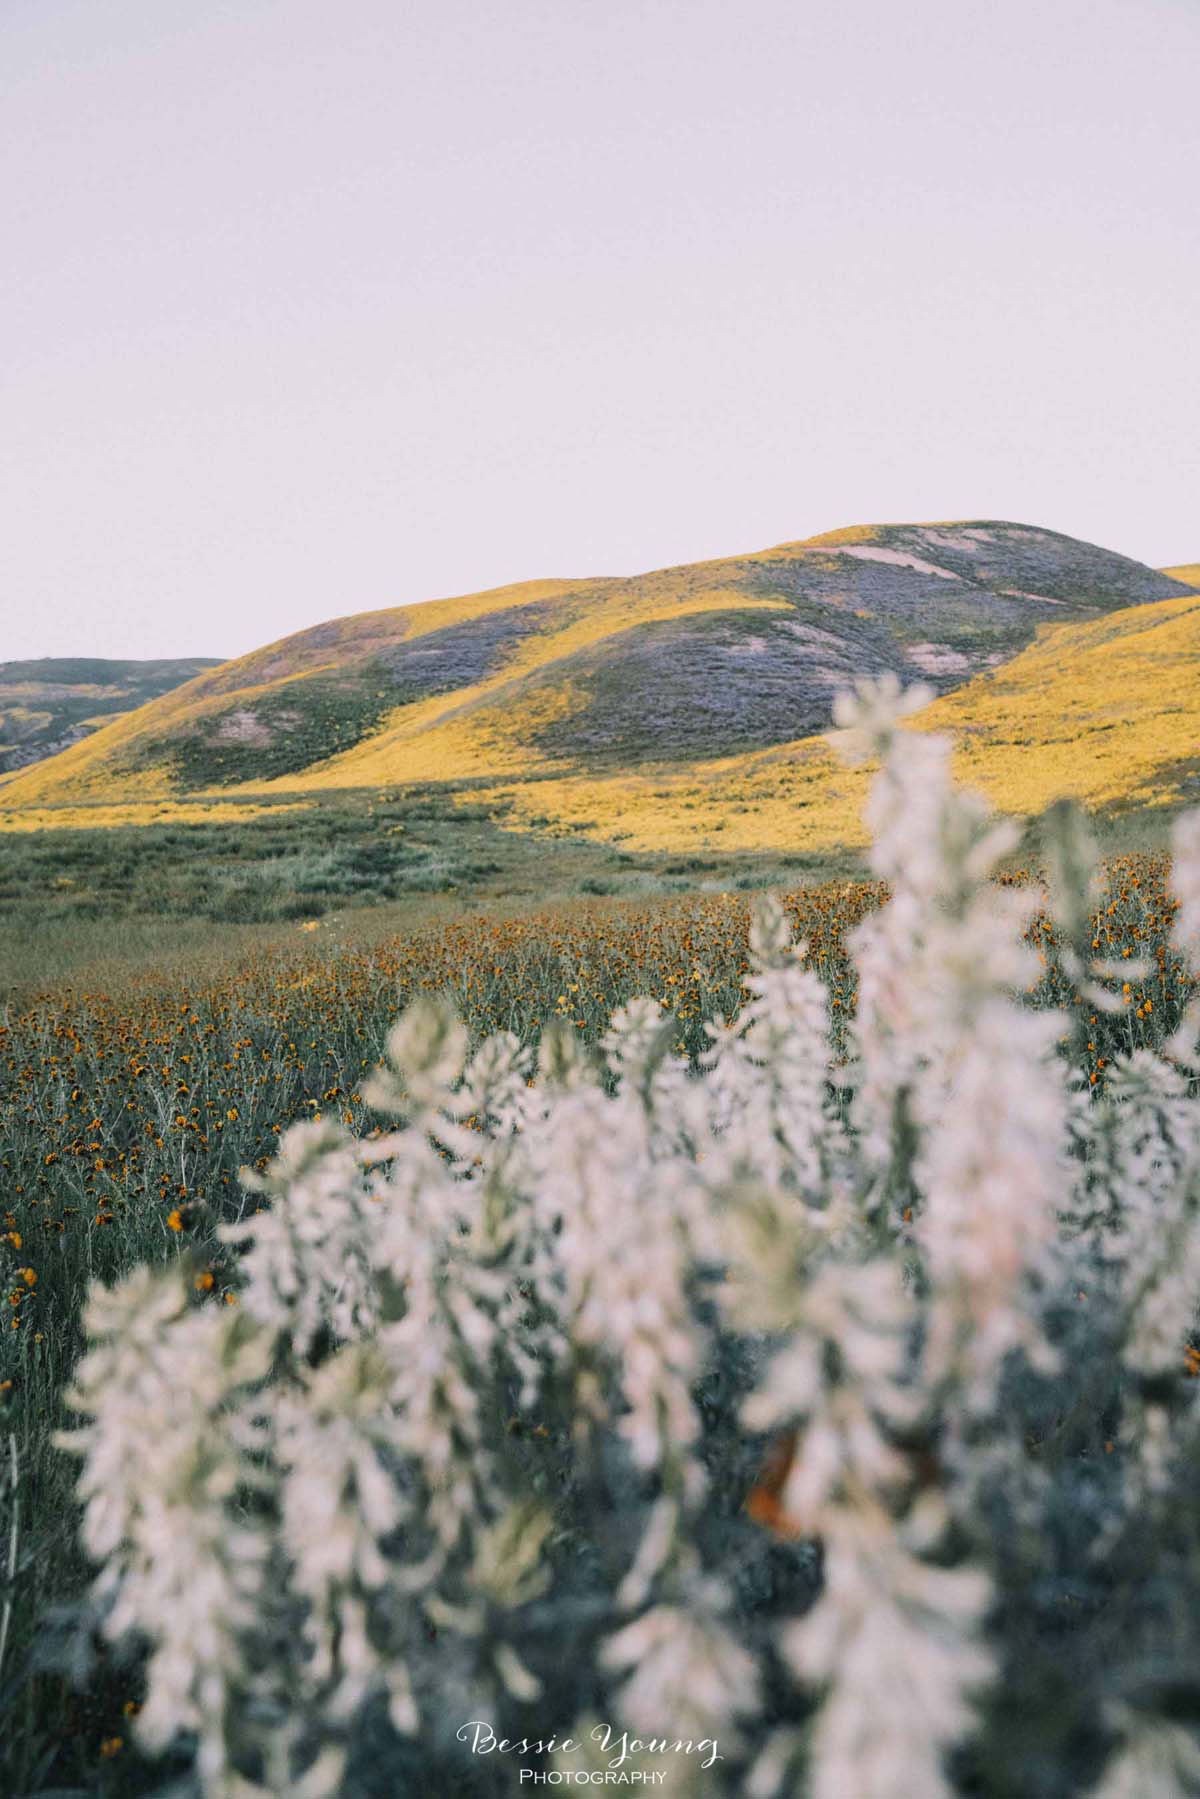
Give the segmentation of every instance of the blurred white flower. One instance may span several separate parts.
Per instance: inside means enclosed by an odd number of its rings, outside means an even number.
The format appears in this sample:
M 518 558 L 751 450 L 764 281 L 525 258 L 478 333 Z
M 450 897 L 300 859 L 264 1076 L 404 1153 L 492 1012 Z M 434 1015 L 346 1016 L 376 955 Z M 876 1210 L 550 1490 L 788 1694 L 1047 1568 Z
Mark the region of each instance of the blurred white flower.
M 649 998 L 618 1010 L 594 1055 L 560 1024 L 547 1026 L 538 1059 L 509 1032 L 469 1050 L 464 1028 L 443 1003 L 422 999 L 398 1021 L 368 1093 L 398 1126 L 363 1142 L 322 1121 L 293 1127 L 265 1175 L 246 1177 L 259 1208 L 222 1233 L 240 1252 L 240 1306 L 201 1304 L 179 1276 L 141 1272 L 90 1297 L 74 1390 L 85 1550 L 99 1566 L 94 1597 L 108 1637 L 149 1645 L 141 1738 L 158 1750 L 192 1735 L 205 1799 L 352 1794 L 352 1752 L 369 1702 L 403 1735 L 439 1730 L 447 1717 L 521 1716 L 569 1665 L 581 1707 L 606 1692 L 633 1733 L 722 1741 L 716 1785 L 761 1799 L 801 1788 L 815 1799 L 936 1799 L 951 1792 L 946 1755 L 976 1727 L 976 1699 L 994 1673 L 987 1639 L 992 1590 L 977 1498 L 1038 1490 L 999 1394 L 1003 1372 L 1021 1358 L 1045 1375 L 1054 1299 L 1081 1267 L 1101 1275 L 1128 1375 L 1123 1418 L 1150 1489 L 1179 1453 L 1173 1390 L 1200 1299 L 1200 1117 L 1181 1036 L 1176 1067 L 1141 1050 L 1115 1062 L 1099 1103 L 1069 1089 L 1059 1045 L 1068 1021 L 1023 1003 L 1039 970 L 1022 938 L 1032 898 L 995 882 L 1014 829 L 951 784 L 946 742 L 900 725 L 931 697 L 886 677 L 837 702 L 842 748 L 883 762 L 871 788 L 872 864 L 891 897 L 852 937 L 859 996 L 846 1061 L 830 1047 L 829 999 L 773 900 L 754 907 L 744 1008 L 712 1026 L 698 1070 L 675 1054 L 676 1024 Z M 732 1502 L 822 1573 L 813 1603 L 772 1632 L 771 1685 L 790 1675 L 815 1710 L 804 1733 L 762 1722 L 763 1643 L 744 1632 L 735 1601 L 744 1570 L 713 1567 L 707 1508 L 729 1502 L 727 1458 L 735 1427 L 760 1435 L 761 1476 Z M 1164 1720 L 1122 1721 L 1101 1799 L 1183 1792 L 1200 1777 L 1193 1739 Z M 1176 833 L 1177 943 L 1194 956 L 1200 943 L 1200 823 Z M 1066 820 L 1059 871 L 1076 938 L 1089 912 L 1090 849 Z M 1109 979 L 1073 947 L 1081 982 Z
M 1155 1719 L 1129 1719 L 1127 1740 L 1110 1758 L 1099 1783 L 1092 1790 L 1090 1799 L 1180 1799 L 1200 1791 L 1200 1743 L 1194 1733 L 1179 1725 Z
M 1181 816 L 1175 823 L 1172 839 L 1172 891 L 1178 907 L 1174 930 L 1174 941 L 1195 966 L 1200 967 L 1200 808 Z
M 603 1668 L 625 1675 L 617 1696 L 621 1717 L 638 1735 L 692 1739 L 724 1735 L 727 1747 L 732 1749 L 734 1720 L 752 1715 L 759 1705 L 759 1676 L 756 1662 L 722 1620 L 729 1598 L 719 1583 L 709 1581 L 695 1587 L 689 1604 L 664 1604 L 655 1607 L 606 1641 L 599 1658 Z

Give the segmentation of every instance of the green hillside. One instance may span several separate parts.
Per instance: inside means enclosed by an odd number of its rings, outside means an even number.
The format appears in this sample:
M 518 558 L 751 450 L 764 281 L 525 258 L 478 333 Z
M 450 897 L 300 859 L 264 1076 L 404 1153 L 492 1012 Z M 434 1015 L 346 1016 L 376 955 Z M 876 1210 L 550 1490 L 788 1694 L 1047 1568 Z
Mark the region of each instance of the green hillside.
M 120 713 L 135 709 L 220 664 L 216 658 L 189 658 L 146 661 L 64 658 L 0 662 L 0 771 L 12 771 L 52 756 L 88 735 Z

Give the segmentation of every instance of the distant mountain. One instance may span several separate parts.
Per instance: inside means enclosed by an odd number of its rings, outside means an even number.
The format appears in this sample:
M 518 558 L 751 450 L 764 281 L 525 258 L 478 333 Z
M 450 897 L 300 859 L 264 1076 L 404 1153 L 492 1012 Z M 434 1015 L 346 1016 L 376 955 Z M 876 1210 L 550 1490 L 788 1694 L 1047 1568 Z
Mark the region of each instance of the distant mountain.
M 219 664 L 214 658 L 132 661 L 97 659 L 47 658 L 35 660 L 0 662 L 0 771 L 11 771 L 50 757 L 110 722 L 114 716 L 145 704 Z
M 892 670 L 945 692 L 1017 656 L 1044 626 L 1081 621 L 1188 592 L 1186 584 L 1129 559 L 1048 530 L 1005 522 L 858 527 L 745 555 L 632 577 L 544 581 L 338 619 L 220 665 L 49 760 L 4 779 L 0 804 L 10 808 L 147 800 L 239 789 L 312 790 L 426 782 L 595 776 L 637 769 L 670 769 L 782 745 L 825 729 L 833 693 L 855 675 Z
M 1200 590 L 1200 561 L 1189 564 L 1177 565 L 1166 568 L 1161 571 L 1164 575 L 1183 583 L 1191 589 Z

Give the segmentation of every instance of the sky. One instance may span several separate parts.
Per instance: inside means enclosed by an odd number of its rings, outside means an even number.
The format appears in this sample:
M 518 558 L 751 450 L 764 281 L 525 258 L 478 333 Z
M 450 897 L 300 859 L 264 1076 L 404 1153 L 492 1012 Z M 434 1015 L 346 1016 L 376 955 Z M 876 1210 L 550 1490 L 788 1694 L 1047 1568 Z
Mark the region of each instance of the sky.
M 1049 526 L 1159 564 L 1200 557 L 1200 0 L 400 0 L 4 0 L 0 20 L 0 535 L 0 657 L 234 655 L 333 616 L 535 578 L 627 573 L 767 546 L 855 522 L 994 516 Z

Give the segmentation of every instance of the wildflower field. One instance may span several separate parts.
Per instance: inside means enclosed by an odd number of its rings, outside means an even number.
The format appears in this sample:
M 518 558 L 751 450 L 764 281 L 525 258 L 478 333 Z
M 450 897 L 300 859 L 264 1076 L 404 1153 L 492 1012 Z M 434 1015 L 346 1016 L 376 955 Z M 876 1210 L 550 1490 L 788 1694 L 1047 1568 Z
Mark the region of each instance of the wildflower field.
M 1050 821 L 1039 866 L 1020 866 L 1016 839 L 952 787 L 939 739 L 893 730 L 883 698 L 867 696 L 847 723 L 886 766 L 874 784 L 871 876 L 808 887 L 766 904 L 729 892 L 429 920 L 375 941 L 336 916 L 295 922 L 215 971 L 14 990 L 0 1028 L 5 1324 L 0 1340 L 0 1447 L 3 1458 L 0 1792 L 182 1792 L 431 1795 L 516 1792 L 519 1764 L 569 1777 L 613 1766 L 592 1728 L 716 1746 L 707 1753 L 628 1751 L 625 1772 L 667 1767 L 667 1792 L 842 1799 L 1184 1794 L 1198 1778 L 1200 1521 L 1195 1505 L 1200 1125 L 1194 1095 L 1197 876 L 1160 855 L 1112 857 L 1094 870 L 1075 814 Z M 536 1749 L 472 1757 L 457 1728 L 480 1718 Z M 54 1435 L 82 1417 L 83 1472 Z

